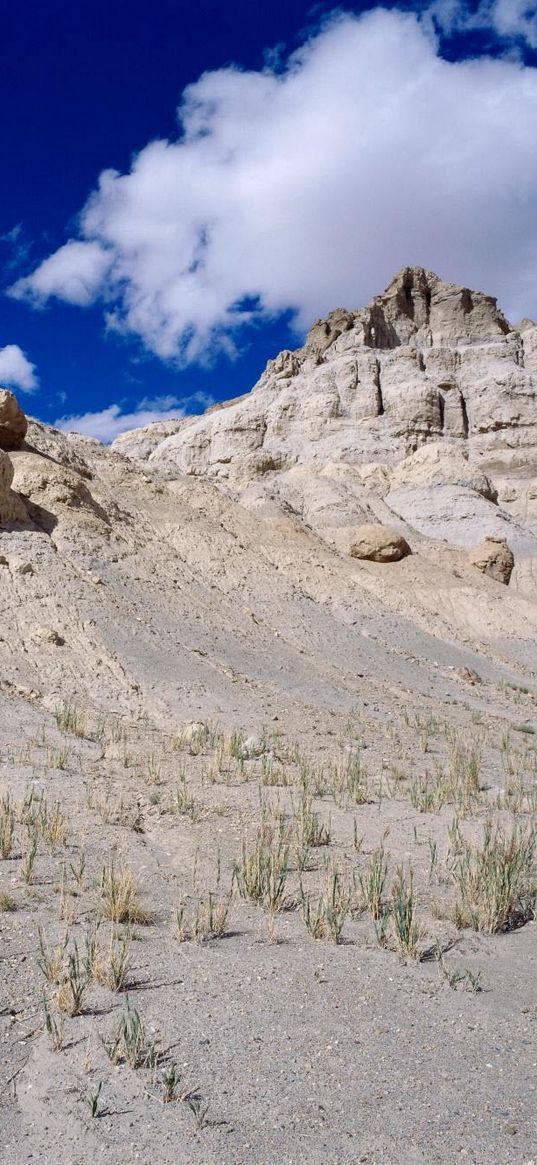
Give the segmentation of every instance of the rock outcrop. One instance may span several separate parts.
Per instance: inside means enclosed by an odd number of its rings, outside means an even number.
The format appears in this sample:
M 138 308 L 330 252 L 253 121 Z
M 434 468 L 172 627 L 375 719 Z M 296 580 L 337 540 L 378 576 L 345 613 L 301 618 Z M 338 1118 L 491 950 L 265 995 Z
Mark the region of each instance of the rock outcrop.
M 14 473 L 13 463 L 7 453 L 0 451 L 0 522 L 4 524 L 25 522 L 28 518 L 26 509 L 22 499 L 12 488 Z
M 499 582 L 508 586 L 514 566 L 514 556 L 504 539 L 488 537 L 468 554 L 470 563 L 485 574 Z
M 0 450 L 9 451 L 18 449 L 22 446 L 27 432 L 27 421 L 26 417 L 13 393 L 5 389 L 0 389 Z
M 127 433 L 113 444 L 116 450 L 145 461 L 154 473 L 173 478 L 185 475 L 209 478 L 249 508 L 275 521 L 296 517 L 338 548 L 348 543 L 341 531 L 369 522 L 404 523 L 412 543 L 414 533 L 469 549 L 485 536 L 507 538 L 515 553 L 514 584 L 531 593 L 537 580 L 537 490 L 533 467 L 537 462 L 537 327 L 529 320 L 516 327 L 507 322 L 493 297 L 445 282 L 423 268 L 405 268 L 382 293 L 360 310 L 338 309 L 313 325 L 302 348 L 272 359 L 251 393 L 192 418 Z

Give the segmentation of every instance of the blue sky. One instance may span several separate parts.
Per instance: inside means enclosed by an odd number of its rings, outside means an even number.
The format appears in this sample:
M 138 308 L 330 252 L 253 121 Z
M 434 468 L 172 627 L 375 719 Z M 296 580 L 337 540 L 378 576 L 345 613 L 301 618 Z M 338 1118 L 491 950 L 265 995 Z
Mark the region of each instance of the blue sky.
M 28 0 L 23 4 L 8 0 L 3 11 L 0 80 L 3 116 L 0 132 L 3 180 L 0 192 L 0 381 L 13 385 L 28 412 L 110 439 L 124 427 L 245 392 L 255 382 L 269 356 L 298 343 L 311 320 L 338 305 L 360 306 L 405 263 L 423 263 L 449 278 L 495 292 L 510 315 L 537 314 L 537 129 L 537 6 L 520 0 L 440 0 L 411 4 L 307 5 L 286 0 L 267 3 L 166 0 L 126 5 L 118 0 Z

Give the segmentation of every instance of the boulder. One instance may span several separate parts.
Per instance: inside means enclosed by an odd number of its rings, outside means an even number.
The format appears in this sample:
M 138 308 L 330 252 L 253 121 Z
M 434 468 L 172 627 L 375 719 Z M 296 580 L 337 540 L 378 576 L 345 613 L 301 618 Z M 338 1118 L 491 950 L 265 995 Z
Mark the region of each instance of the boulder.
M 28 423 L 25 414 L 21 409 L 15 396 L 8 390 L 0 389 L 0 449 L 7 451 L 19 449 L 23 443 L 26 435 Z
M 514 565 L 514 557 L 505 539 L 488 536 L 479 545 L 471 550 L 468 555 L 470 563 L 485 574 L 499 582 L 508 585 Z
M 395 562 L 412 553 L 405 538 L 392 528 L 379 523 L 368 523 L 358 527 L 353 531 L 350 548 L 350 553 L 352 557 L 378 562 Z

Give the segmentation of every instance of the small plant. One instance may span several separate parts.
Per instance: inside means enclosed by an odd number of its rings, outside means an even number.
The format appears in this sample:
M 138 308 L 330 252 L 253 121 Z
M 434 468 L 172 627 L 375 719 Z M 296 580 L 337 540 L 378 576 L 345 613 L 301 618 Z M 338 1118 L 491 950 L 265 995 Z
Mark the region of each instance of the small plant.
M 428 840 L 429 850 L 429 882 L 432 882 L 436 872 L 438 863 L 438 849 L 436 841 L 429 838 Z
M 43 1004 L 45 1027 L 53 1051 L 62 1051 L 64 1044 L 64 1020 L 62 1015 L 55 1016 L 50 1008 L 46 995 L 43 995 Z
M 200 808 L 188 786 L 185 773 L 180 775 L 180 781 L 173 794 L 171 805 L 171 812 L 183 816 L 187 816 L 193 821 L 198 820 L 200 815 Z
M 493 827 L 490 821 L 486 824 L 481 849 L 467 845 L 454 866 L 453 874 L 460 896 L 455 908 L 463 924 L 471 925 L 474 929 L 494 933 L 521 925 L 534 917 L 537 889 L 533 868 L 536 833 L 534 829 L 523 830 L 515 824 L 510 835 L 505 834 L 500 826 Z
M 40 927 L 38 931 L 39 947 L 39 955 L 37 961 L 38 966 L 48 983 L 53 984 L 58 984 L 61 980 L 65 953 L 68 942 L 68 932 L 66 932 L 63 939 L 52 951 L 47 946 L 43 932 Z
M 418 958 L 418 943 L 422 935 L 422 930 L 415 918 L 415 901 L 413 885 L 413 874 L 410 870 L 408 883 L 406 880 L 401 866 L 397 872 L 396 878 L 392 892 L 391 907 L 391 912 L 396 942 L 399 950 L 402 955 L 413 958 Z
M 23 850 L 23 858 L 21 868 L 21 875 L 25 883 L 29 885 L 33 884 L 35 872 L 35 863 L 37 855 L 39 839 L 37 829 L 30 827 L 28 830 L 26 847 Z
M 131 870 L 127 866 L 116 867 L 113 859 L 110 864 L 103 868 L 101 879 L 101 906 L 103 915 L 115 923 L 128 923 L 146 925 L 150 920 L 150 916 L 141 906 L 138 899 L 138 891 L 135 879 Z
M 153 1039 L 148 1039 L 145 1022 L 139 1012 L 131 1007 L 127 997 L 124 1010 L 113 1038 L 109 1041 L 103 1040 L 103 1045 L 108 1056 L 112 1063 L 127 1063 L 132 1069 L 149 1068 L 154 1072 L 158 1063 L 157 1041 Z
M 412 779 L 409 789 L 409 795 L 412 806 L 422 813 L 428 812 L 432 812 L 437 808 L 441 807 L 441 798 L 439 797 L 437 788 L 428 775 L 424 777 L 418 775 Z
M 196 942 L 203 942 L 209 940 L 223 938 L 227 933 L 227 922 L 231 900 L 231 893 L 226 897 L 209 892 L 207 900 L 199 900 L 192 926 L 192 936 Z
M 181 1098 L 178 1089 L 181 1077 L 176 1063 L 172 1062 L 163 1072 L 162 1081 L 162 1099 L 165 1104 L 173 1102 Z
M 68 746 L 63 746 L 57 748 L 48 750 L 48 767 L 54 769 L 64 771 L 67 769 L 70 755 L 70 750 Z
M 87 723 L 85 713 L 72 702 L 67 702 L 60 705 L 56 708 L 54 713 L 57 726 L 60 731 L 81 737 L 85 737 Z
M 340 944 L 343 927 L 350 908 L 351 896 L 349 889 L 344 884 L 340 873 L 336 870 L 330 870 L 326 889 L 313 907 L 310 895 L 302 893 L 301 898 L 302 914 L 307 929 L 314 939 L 326 939 L 336 944 Z
M 101 1115 L 101 1111 L 99 1107 L 99 1103 L 102 1086 L 102 1081 L 100 1081 L 95 1091 L 87 1093 L 86 1101 L 89 1108 L 91 1117 L 96 1118 Z
M 60 1011 L 72 1016 L 81 1014 L 88 983 L 84 968 L 80 961 L 78 949 L 76 943 L 68 957 L 67 978 L 60 984 L 57 994 L 57 1004 Z
M 466 989 L 474 994 L 480 993 L 482 989 L 481 982 L 481 971 L 475 972 L 468 969 L 452 968 L 446 963 L 441 945 L 438 941 L 434 949 L 434 953 L 440 973 L 452 990 L 456 990 L 459 985 L 465 985 Z
M 10 913 L 16 911 L 17 907 L 15 899 L 6 891 L 0 891 L 0 913 Z
M 81 851 L 77 857 L 73 857 L 69 862 L 70 870 L 77 887 L 81 891 L 83 888 L 86 862 L 85 852 Z
M 85 964 L 90 977 L 100 984 L 115 992 L 119 992 L 125 988 L 128 976 L 130 961 L 130 951 L 131 937 L 128 931 L 119 933 L 115 927 L 111 933 L 108 947 L 103 950 L 97 940 L 98 929 L 96 927 L 87 941 Z
M 160 784 L 161 778 L 161 762 L 155 753 L 151 753 L 148 758 L 147 765 L 147 772 L 148 782 L 153 785 L 157 785 Z
M 209 1105 L 198 1093 L 188 1093 L 184 1099 L 188 1106 L 194 1117 L 197 1131 L 201 1131 L 210 1124 L 209 1111 Z
M 234 875 L 240 895 L 261 906 L 272 916 L 282 909 L 289 866 L 289 846 L 281 827 L 261 826 L 251 849 L 243 842 L 241 861 L 235 864 Z
M 386 905 L 378 918 L 374 920 L 375 933 L 379 946 L 383 948 L 387 948 L 389 944 L 389 926 L 391 918 L 391 910 Z
M 388 864 L 385 854 L 383 843 L 372 855 L 370 863 L 364 875 L 359 874 L 360 885 L 365 906 L 367 910 L 371 913 L 374 920 L 379 920 L 383 913 L 383 905 L 385 888 L 388 871 Z
M 40 828 L 41 834 L 46 843 L 53 849 L 66 847 L 68 839 L 68 823 L 59 802 L 55 802 L 50 810 L 44 802 L 44 812 L 40 824 Z
M 298 844 L 308 849 L 329 845 L 331 840 L 330 824 L 326 825 L 321 822 L 319 815 L 313 808 L 312 797 L 303 791 L 298 806 L 294 813 L 293 828 Z
M 12 852 L 14 840 L 15 826 L 15 811 L 9 792 L 0 798 L 0 858 L 4 860 L 8 859 Z

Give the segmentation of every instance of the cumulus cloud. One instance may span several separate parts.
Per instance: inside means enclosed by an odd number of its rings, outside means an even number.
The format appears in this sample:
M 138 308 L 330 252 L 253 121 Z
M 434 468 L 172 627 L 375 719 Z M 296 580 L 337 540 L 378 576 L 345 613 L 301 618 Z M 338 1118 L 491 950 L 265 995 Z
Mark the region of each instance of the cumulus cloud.
M 38 380 L 34 363 L 30 362 L 19 346 L 15 344 L 9 344 L 0 349 L 0 385 L 9 388 L 16 388 L 29 393 L 33 392 L 38 387 Z
M 91 303 L 102 283 L 111 259 L 97 242 L 69 240 L 66 244 L 44 261 L 29 278 L 22 278 L 15 283 L 11 289 L 11 295 L 15 298 L 28 298 L 36 305 L 41 305 L 48 299 L 55 296 L 65 301 L 78 306 L 86 306 Z
M 537 70 L 511 57 L 450 61 L 443 59 L 433 29 L 430 13 L 376 9 L 360 16 L 337 14 L 285 61 L 255 73 L 228 68 L 206 73 L 182 93 L 177 140 L 152 141 L 134 158 L 130 172 L 105 171 L 79 218 L 79 234 L 13 287 L 12 294 L 42 303 L 52 296 L 82 305 L 101 300 L 109 327 L 140 338 L 149 350 L 178 364 L 207 359 L 222 348 L 232 354 L 240 328 L 293 310 L 298 330 L 337 305 L 358 306 L 383 287 L 401 266 L 420 263 L 447 278 L 496 293 L 509 316 L 537 313 L 537 221 L 534 213 L 537 196 Z M 513 12 L 519 29 L 532 34 L 533 6 L 514 0 L 491 0 L 479 8 L 498 34 L 513 36 Z M 441 1 L 440 7 L 456 15 L 470 6 Z
M 55 427 L 68 432 L 74 431 L 86 436 L 96 438 L 104 443 L 109 443 L 122 433 L 156 422 L 168 421 L 186 416 L 187 408 L 212 405 L 212 399 L 204 394 L 198 393 L 179 403 L 176 397 L 169 396 L 141 400 L 133 411 L 123 411 L 121 404 L 115 403 L 101 410 L 78 415 L 64 416 L 54 422 Z
M 444 31 L 450 33 L 471 30 L 489 30 L 502 40 L 510 40 L 524 42 L 532 49 L 537 49 L 537 3 L 526 0 L 481 0 L 476 9 L 465 0 L 435 0 L 429 10 Z

